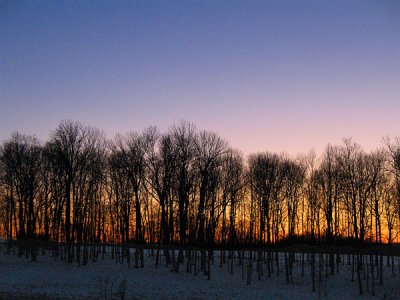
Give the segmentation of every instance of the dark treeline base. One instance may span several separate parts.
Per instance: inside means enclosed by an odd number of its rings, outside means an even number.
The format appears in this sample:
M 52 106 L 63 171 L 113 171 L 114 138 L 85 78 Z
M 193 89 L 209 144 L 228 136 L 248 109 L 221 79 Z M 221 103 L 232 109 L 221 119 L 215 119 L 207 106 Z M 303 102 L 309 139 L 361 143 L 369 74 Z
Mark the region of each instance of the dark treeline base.
M 334 254 L 355 254 L 393 256 L 400 256 L 400 244 L 390 244 L 365 243 L 361 245 L 353 244 L 331 244 L 317 243 L 311 244 L 295 242 L 289 243 L 284 241 L 279 243 L 270 245 L 246 244 L 228 245 L 216 244 L 211 247 L 209 246 L 169 244 L 170 245 L 155 244 L 137 243 L 131 242 L 123 244 L 119 243 L 86 243 L 62 242 L 38 240 L 7 240 L 4 243 L 8 249 L 14 248 L 18 248 L 20 253 L 24 253 L 27 257 L 31 255 L 30 249 L 36 249 L 37 253 L 41 248 L 46 249 L 54 249 L 69 246 L 73 248 L 84 247 L 108 247 L 115 248 L 119 247 L 133 249 L 160 250 L 202 250 L 225 251 L 262 251 L 281 252 L 290 251 L 298 253 L 309 253 L 313 252 L 317 253 Z

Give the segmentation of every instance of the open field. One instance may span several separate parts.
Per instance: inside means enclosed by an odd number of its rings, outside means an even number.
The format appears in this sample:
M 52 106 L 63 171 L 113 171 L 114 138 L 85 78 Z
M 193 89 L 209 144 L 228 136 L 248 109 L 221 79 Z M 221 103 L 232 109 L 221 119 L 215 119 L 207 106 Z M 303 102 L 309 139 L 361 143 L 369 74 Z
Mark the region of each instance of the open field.
M 151 250 L 145 250 L 144 268 L 129 268 L 126 262 L 121 263 L 111 258 L 110 247 L 103 257 L 102 253 L 96 262 L 90 262 L 85 266 L 78 267 L 76 263 L 69 264 L 59 258 L 55 259 L 48 249 L 43 256 L 41 250 L 36 262 L 24 257 L 18 258 L 14 247 L 8 255 L 3 243 L 0 250 L 0 299 L 15 299 L 19 298 L 36 299 L 172 299 L 361 299 L 400 299 L 399 278 L 399 257 L 390 258 L 387 267 L 387 258 L 383 256 L 383 284 L 379 286 L 379 280 L 376 273 L 373 281 L 375 296 L 372 295 L 372 283 L 370 271 L 366 272 L 366 264 L 361 273 L 363 295 L 360 297 L 356 271 L 353 273 L 354 281 L 352 281 L 352 264 L 348 264 L 348 255 L 342 253 L 340 262 L 335 268 L 335 274 L 329 274 L 326 261 L 319 265 L 319 254 L 315 255 L 315 291 L 312 293 L 312 285 L 310 255 L 304 254 L 304 268 L 301 254 L 296 254 L 290 283 L 286 282 L 284 253 L 279 253 L 279 276 L 277 273 L 275 261 L 273 272 L 269 278 L 266 265 L 262 263 L 262 271 L 258 271 L 256 258 L 249 264 L 250 251 L 244 252 L 244 258 L 241 265 L 237 256 L 232 262 L 227 254 L 225 263 L 220 264 L 221 251 L 214 251 L 214 263 L 210 265 L 210 279 L 198 270 L 190 273 L 186 272 L 186 265 L 182 266 L 179 273 L 171 271 L 172 267 L 166 266 L 164 257 L 161 258 L 161 263 L 156 269 L 155 256 L 151 256 Z

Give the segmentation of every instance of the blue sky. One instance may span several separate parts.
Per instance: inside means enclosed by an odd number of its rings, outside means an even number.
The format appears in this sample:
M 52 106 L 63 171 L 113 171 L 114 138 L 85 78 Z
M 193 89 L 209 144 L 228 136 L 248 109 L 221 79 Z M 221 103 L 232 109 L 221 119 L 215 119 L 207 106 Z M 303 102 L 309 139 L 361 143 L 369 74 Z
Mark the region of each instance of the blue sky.
M 182 119 L 194 122 L 200 128 L 216 131 L 233 145 L 246 153 L 268 150 L 293 154 L 307 151 L 313 147 L 319 152 L 329 143 L 340 143 L 343 137 L 352 137 L 368 150 L 378 148 L 383 135 L 400 136 L 400 4 L 396 1 L 123 1 L 0 1 L 0 140 L 8 139 L 13 131 L 36 135 L 44 142 L 62 119 L 77 120 L 104 130 L 111 139 L 116 132 L 139 131 L 150 125 L 157 125 L 163 130 Z

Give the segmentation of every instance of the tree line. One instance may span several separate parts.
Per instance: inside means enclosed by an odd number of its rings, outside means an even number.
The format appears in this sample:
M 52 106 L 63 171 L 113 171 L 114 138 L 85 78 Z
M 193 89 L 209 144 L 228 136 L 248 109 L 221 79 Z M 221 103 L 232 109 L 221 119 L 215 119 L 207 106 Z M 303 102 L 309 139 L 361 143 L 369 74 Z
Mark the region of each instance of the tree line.
M 173 126 L 166 132 L 161 132 L 155 127 L 149 127 L 141 132 L 118 135 L 109 141 L 98 129 L 77 122 L 63 121 L 51 134 L 49 140 L 43 144 L 35 137 L 16 133 L 0 145 L 0 235 L 7 240 L 30 241 L 45 240 L 77 245 L 91 243 L 180 245 L 178 246 L 225 247 L 244 245 L 269 245 L 300 240 L 315 243 L 394 243 L 400 234 L 400 138 L 384 138 L 382 148 L 366 153 L 361 146 L 350 139 L 344 139 L 342 145 L 328 145 L 320 157 L 313 152 L 295 157 L 284 154 L 265 152 L 252 154 L 245 158 L 239 150 L 231 148 L 226 141 L 214 132 L 198 130 L 194 124 L 183 121 Z

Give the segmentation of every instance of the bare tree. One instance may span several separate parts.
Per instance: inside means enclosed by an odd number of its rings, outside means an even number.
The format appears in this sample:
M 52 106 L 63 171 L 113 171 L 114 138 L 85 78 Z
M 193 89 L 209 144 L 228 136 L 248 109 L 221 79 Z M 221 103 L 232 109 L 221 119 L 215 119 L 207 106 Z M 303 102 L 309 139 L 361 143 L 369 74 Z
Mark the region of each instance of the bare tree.
M 386 179 L 384 171 L 385 161 L 385 156 L 383 150 L 378 150 L 366 156 L 366 165 L 367 171 L 369 175 L 368 182 L 369 186 L 367 188 L 368 197 L 370 209 L 371 210 L 370 215 L 371 225 L 370 223 L 371 233 L 371 240 L 374 238 L 376 242 L 382 243 L 382 232 L 381 217 L 383 208 L 382 207 L 383 200 L 384 194 L 384 188 Z M 374 233 L 372 229 L 374 227 L 375 231 Z
M 345 139 L 343 147 L 340 147 L 338 158 L 338 162 L 340 170 L 340 177 L 341 183 L 345 189 L 343 191 L 349 215 L 348 219 L 352 225 L 352 235 L 356 241 L 360 241 L 360 212 L 363 213 L 364 207 L 358 202 L 361 200 L 359 196 L 363 178 L 361 178 L 362 174 L 358 172 L 362 166 L 361 151 L 361 147 L 350 139 Z
M 318 170 L 317 176 L 322 198 L 322 206 L 327 226 L 325 239 L 329 243 L 333 242 L 334 235 L 338 235 L 339 209 L 339 205 L 341 188 L 340 184 L 339 155 L 339 148 L 334 146 L 328 145 L 325 150 L 321 164 Z M 331 266 L 333 269 L 333 264 L 331 261 Z
M 283 161 L 282 168 L 285 175 L 285 195 L 287 208 L 288 224 L 288 235 L 289 241 L 295 236 L 296 232 L 295 230 L 298 218 L 298 211 L 300 199 L 301 188 L 303 184 L 304 180 L 305 172 L 305 167 L 298 162 L 293 160 L 288 159 Z
M 73 195 L 72 194 L 74 181 L 80 167 L 80 162 L 79 157 L 84 144 L 84 142 L 86 131 L 85 127 L 79 123 L 70 121 L 62 121 L 56 130 L 51 134 L 50 147 L 54 153 L 54 159 L 52 162 L 56 164 L 62 174 L 65 188 L 64 194 L 65 200 L 65 238 L 67 242 L 71 242 L 73 238 L 71 228 L 71 216 Z M 69 262 L 72 259 L 70 255 Z
M 263 243 L 264 239 L 265 229 L 267 236 L 267 244 L 271 244 L 271 216 L 272 218 L 271 208 L 272 202 L 277 196 L 281 187 L 280 159 L 278 155 L 266 152 L 250 156 L 248 162 L 253 191 L 258 200 L 260 213 L 259 217 L 260 219 L 259 223 L 260 227 L 259 232 L 259 243 Z
M 222 166 L 222 175 L 221 182 L 223 191 L 222 192 L 223 197 L 224 201 L 223 213 L 225 213 L 225 209 L 229 204 L 229 241 L 231 245 L 238 243 L 238 239 L 236 231 L 236 216 L 237 208 L 244 196 L 244 163 L 242 155 L 239 151 L 229 148 L 226 152 L 223 157 Z
M 196 223 L 197 233 L 197 241 L 201 244 L 205 242 L 205 209 L 211 199 L 213 194 L 215 194 L 216 184 L 216 177 L 214 176 L 217 168 L 219 168 L 222 162 L 221 157 L 227 148 L 225 141 L 221 139 L 218 135 L 212 132 L 202 131 L 199 134 L 194 145 L 195 153 L 195 163 L 199 184 L 199 199 L 197 219 Z
M 398 217 L 400 220 L 400 137 L 398 136 L 393 139 L 393 140 L 389 137 L 384 138 L 384 143 L 386 147 L 386 152 L 388 153 L 390 160 L 390 166 L 389 171 L 393 174 L 396 185 L 397 195 L 397 199 Z
M 312 241 L 315 241 L 316 235 L 316 228 L 318 225 L 317 218 L 318 212 L 321 208 L 321 204 L 319 192 L 318 177 L 319 172 L 316 165 L 316 155 L 314 151 L 312 151 L 305 157 L 306 173 L 307 171 L 306 177 L 304 189 L 305 189 L 305 196 L 307 200 L 306 211 L 307 209 L 306 221 L 307 233 L 309 233 Z
M 4 144 L 2 154 L 0 158 L 3 165 L 2 170 L 4 170 L 3 179 L 8 187 L 7 204 L 8 220 L 12 221 L 13 216 L 9 214 L 16 214 L 18 219 L 18 226 L 16 231 L 18 240 L 27 239 L 33 241 L 36 237 L 36 228 L 37 214 L 35 210 L 36 202 L 37 191 L 38 193 L 41 162 L 42 149 L 37 139 L 33 137 L 22 135 L 17 133 L 12 136 L 11 140 Z M 32 260 L 36 260 L 36 250 L 34 246 L 29 248 Z M 8 225 L 10 237 L 8 238 L 12 238 L 12 224 Z M 19 255 L 22 255 L 23 247 L 20 247 Z
M 158 242 L 167 245 L 171 243 L 173 236 L 173 198 L 172 189 L 174 174 L 174 154 L 171 134 L 160 135 L 154 127 L 153 129 L 149 129 L 152 134 L 148 134 L 149 140 L 149 150 L 147 158 L 148 182 L 152 197 L 154 197 L 158 203 L 161 211 L 161 216 L 159 220 L 159 235 Z M 165 252 L 167 264 L 171 263 L 170 251 L 166 247 Z

